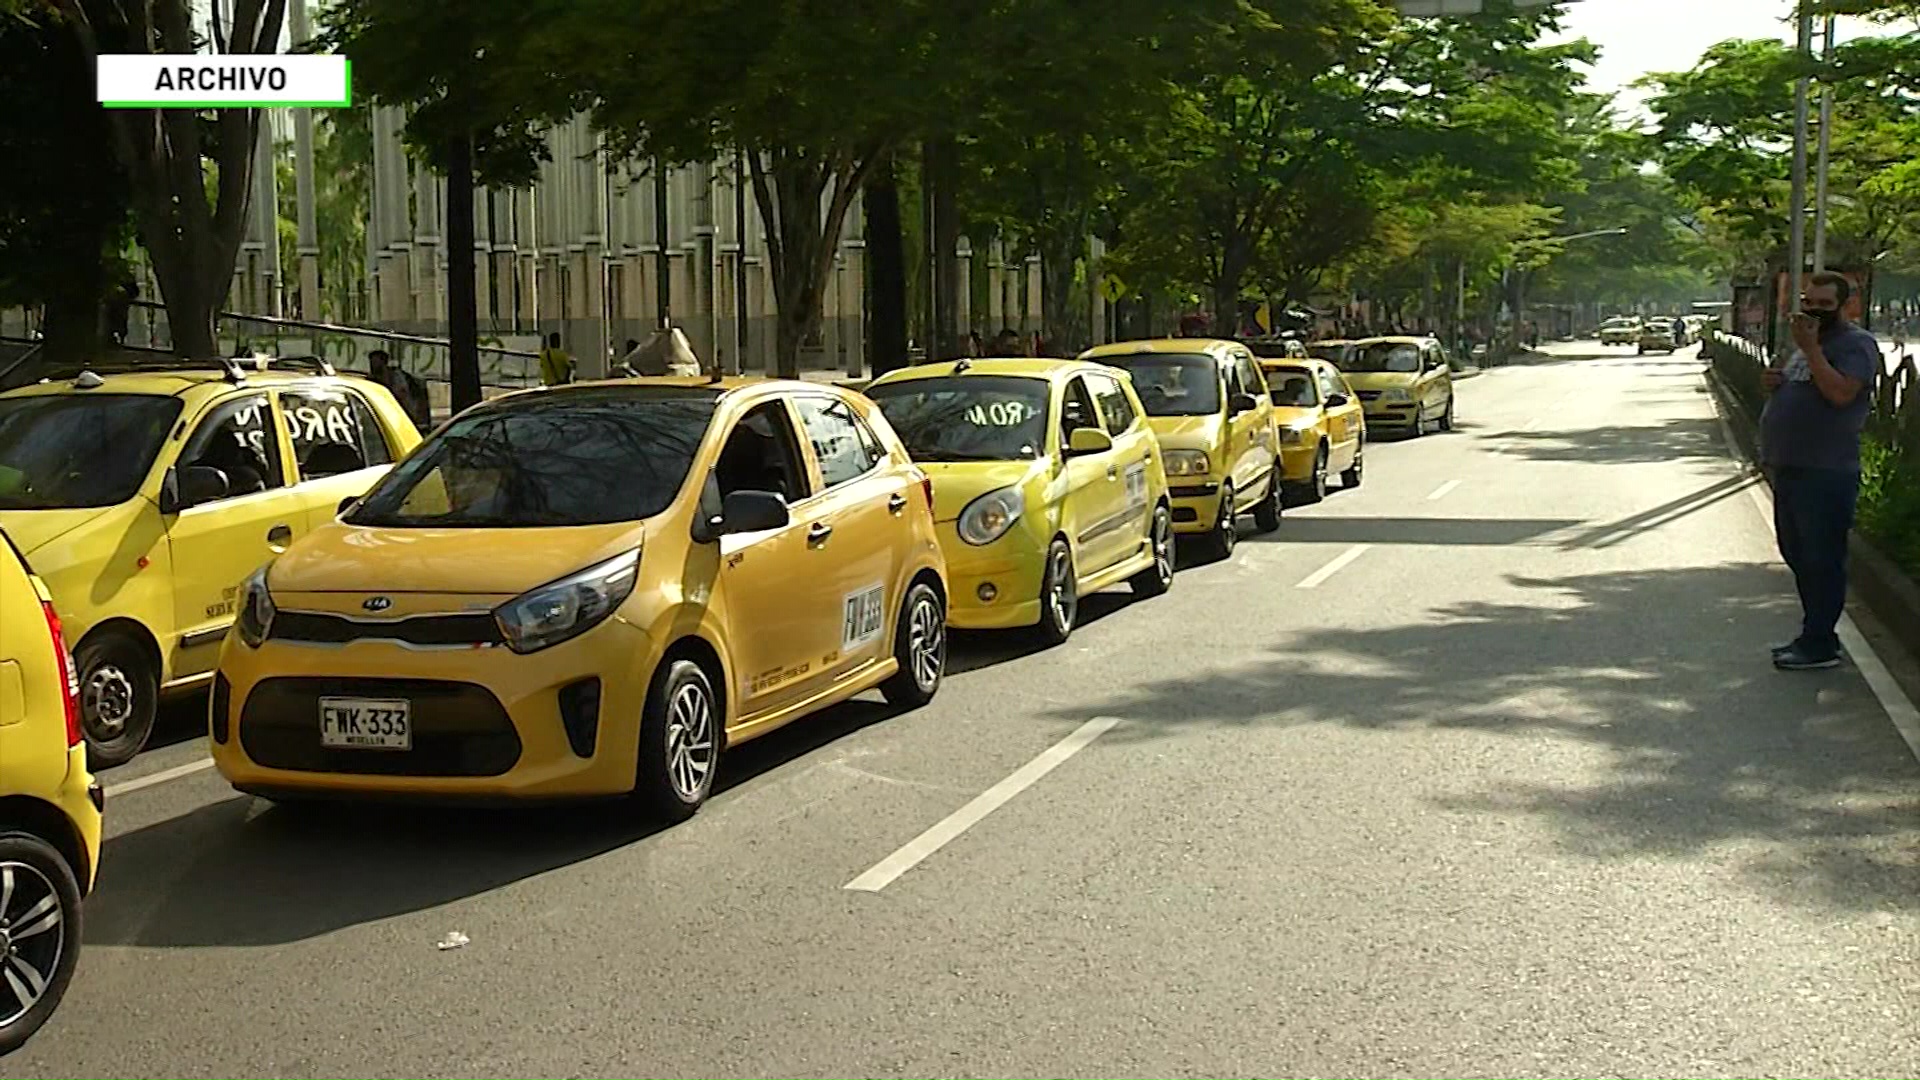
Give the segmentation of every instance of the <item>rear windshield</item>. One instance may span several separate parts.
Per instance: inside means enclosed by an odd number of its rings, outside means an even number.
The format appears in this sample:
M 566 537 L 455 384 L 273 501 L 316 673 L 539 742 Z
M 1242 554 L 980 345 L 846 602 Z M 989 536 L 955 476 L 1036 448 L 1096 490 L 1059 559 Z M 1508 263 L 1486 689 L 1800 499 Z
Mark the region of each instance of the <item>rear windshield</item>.
M 1308 355 L 1314 358 L 1336 363 L 1343 359 L 1349 347 L 1345 344 L 1315 343 L 1307 346 Z
M 1339 364 L 1345 371 L 1356 373 L 1418 373 L 1421 369 L 1421 348 L 1417 345 L 1402 343 L 1374 343 L 1355 347 Z
M 1221 410 L 1221 395 L 1218 365 L 1212 356 L 1162 353 L 1143 353 L 1124 356 L 1101 357 L 1098 362 L 1127 370 L 1131 376 L 1136 391 L 1148 416 L 1188 416 L 1213 415 Z
M 1292 368 L 1266 368 L 1264 372 L 1273 405 L 1305 407 L 1318 405 L 1318 394 L 1313 375 L 1304 369 Z
M 348 519 L 351 524 L 393 527 L 539 527 L 595 525 L 639 520 L 663 511 L 680 490 L 715 411 L 716 396 L 699 390 L 681 394 L 613 388 L 563 392 L 474 412 L 455 419 L 382 480 Z
M 0 399 L 0 509 L 64 509 L 106 507 L 131 499 L 151 468 L 163 442 L 182 410 L 179 398 L 155 395 L 77 393 Z
M 913 459 L 924 462 L 1033 459 L 1043 451 L 1050 387 L 1047 381 L 1030 377 L 964 375 L 910 380 L 869 387 L 867 392 L 906 445 Z

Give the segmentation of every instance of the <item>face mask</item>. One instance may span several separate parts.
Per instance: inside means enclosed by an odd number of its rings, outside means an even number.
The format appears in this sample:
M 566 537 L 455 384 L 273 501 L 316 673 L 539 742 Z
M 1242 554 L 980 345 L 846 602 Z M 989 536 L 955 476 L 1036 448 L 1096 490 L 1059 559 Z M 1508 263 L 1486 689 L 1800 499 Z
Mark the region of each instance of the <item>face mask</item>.
M 1830 327 L 1838 320 L 1840 314 L 1837 310 L 1827 309 L 1803 309 L 1804 313 L 1815 319 L 1823 329 Z

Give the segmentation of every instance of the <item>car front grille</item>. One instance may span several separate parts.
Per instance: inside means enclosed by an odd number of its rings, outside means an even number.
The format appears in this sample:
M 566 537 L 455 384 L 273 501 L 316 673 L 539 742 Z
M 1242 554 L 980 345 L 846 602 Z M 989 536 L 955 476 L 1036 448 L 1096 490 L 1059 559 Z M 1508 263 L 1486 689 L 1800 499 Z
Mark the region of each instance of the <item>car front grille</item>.
M 522 747 L 516 728 L 497 698 L 483 686 L 457 681 L 395 678 L 281 677 L 262 680 L 248 695 L 239 721 L 239 741 L 250 759 L 263 767 L 321 773 L 423 776 L 498 776 L 507 772 L 518 762 Z M 326 696 L 409 700 L 412 737 L 411 750 L 337 749 L 320 745 L 319 701 Z
M 1168 489 L 1170 498 L 1193 498 L 1210 497 L 1218 493 L 1219 485 L 1210 483 L 1196 486 L 1172 486 Z
M 1361 390 L 1357 392 L 1362 401 L 1373 401 L 1380 397 L 1382 392 L 1377 390 Z
M 488 646 L 505 644 L 498 625 L 490 613 L 419 616 L 397 620 L 365 621 L 332 614 L 283 610 L 274 616 L 268 635 L 271 640 L 317 644 L 343 644 L 366 640 L 386 640 L 424 647 Z

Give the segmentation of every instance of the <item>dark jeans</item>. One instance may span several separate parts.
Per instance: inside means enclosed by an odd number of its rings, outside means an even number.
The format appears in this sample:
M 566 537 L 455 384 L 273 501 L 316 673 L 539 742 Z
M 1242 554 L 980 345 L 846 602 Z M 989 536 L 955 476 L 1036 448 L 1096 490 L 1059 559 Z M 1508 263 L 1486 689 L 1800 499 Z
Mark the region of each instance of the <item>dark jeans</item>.
M 1846 601 L 1848 537 L 1854 520 L 1860 480 L 1857 472 L 1778 466 L 1772 470 L 1776 533 L 1782 557 L 1794 575 L 1803 610 L 1803 627 L 1797 644 L 1820 656 L 1837 655 L 1840 643 L 1835 631 Z

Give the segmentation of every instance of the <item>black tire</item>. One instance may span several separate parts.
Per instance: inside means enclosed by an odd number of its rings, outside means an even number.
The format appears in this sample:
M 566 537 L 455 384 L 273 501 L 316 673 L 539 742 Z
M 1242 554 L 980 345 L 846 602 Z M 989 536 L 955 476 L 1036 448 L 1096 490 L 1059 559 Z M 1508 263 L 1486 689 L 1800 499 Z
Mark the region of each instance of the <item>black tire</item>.
M 1223 560 L 1231 555 L 1237 543 L 1237 530 L 1232 487 L 1226 484 L 1223 488 L 1217 522 L 1213 530 L 1200 539 L 1200 544 L 1206 558 L 1213 560 Z
M 1303 493 L 1304 500 L 1310 504 L 1321 503 L 1327 496 L 1330 480 L 1330 452 L 1328 447 L 1323 441 L 1317 450 L 1312 472 L 1307 486 Z
M 82 897 L 75 870 L 50 842 L 29 832 L 0 831 L 0 877 L 12 887 L 0 921 L 10 925 L 0 936 L 0 1045 L 0 1057 L 21 1047 L 55 1012 L 74 972 L 83 935 Z M 27 987 L 32 1000 L 24 1002 L 14 983 Z M 31 989 L 36 978 L 41 982 L 37 992 Z
M 1156 506 L 1150 522 L 1147 541 L 1153 554 L 1153 564 L 1129 578 L 1130 589 L 1137 598 L 1146 599 L 1163 595 L 1170 589 L 1175 571 L 1174 541 L 1170 512 L 1165 503 Z
M 925 582 L 917 582 L 909 590 L 897 618 L 894 653 L 900 669 L 880 685 L 881 694 L 889 704 L 899 709 L 914 709 L 928 704 L 936 694 L 943 679 L 947 653 L 946 612 L 939 593 Z
M 1068 640 L 1076 623 L 1078 606 L 1077 579 L 1069 546 L 1064 539 L 1056 539 L 1049 546 L 1040 594 L 1040 619 L 1035 628 L 1035 634 L 1042 644 L 1048 646 L 1058 645 Z
M 1428 432 L 1428 425 L 1425 405 L 1416 405 L 1416 412 L 1412 428 L 1412 437 L 1417 438 L 1423 438 Z
M 1440 432 L 1450 432 L 1454 430 L 1454 421 L 1455 403 L 1454 399 L 1450 394 L 1439 424 Z
M 1348 469 L 1341 471 L 1341 481 L 1343 489 L 1349 489 L 1358 488 L 1362 484 L 1364 468 L 1364 442 L 1356 449 L 1354 459 Z
M 668 822 L 682 822 L 697 812 L 710 793 L 717 770 L 723 738 L 724 714 L 706 671 L 691 659 L 671 658 L 660 666 L 649 689 L 641 726 L 634 795 L 649 813 Z
M 1257 533 L 1268 534 L 1276 531 L 1281 527 L 1285 503 L 1284 474 L 1281 460 L 1275 457 L 1269 479 L 1269 491 L 1253 509 Z
M 144 648 L 128 636 L 110 631 L 88 637 L 74 653 L 80 688 L 82 731 L 88 746 L 89 768 L 96 771 L 126 763 L 137 755 L 149 738 L 157 715 L 159 674 Z

